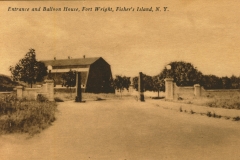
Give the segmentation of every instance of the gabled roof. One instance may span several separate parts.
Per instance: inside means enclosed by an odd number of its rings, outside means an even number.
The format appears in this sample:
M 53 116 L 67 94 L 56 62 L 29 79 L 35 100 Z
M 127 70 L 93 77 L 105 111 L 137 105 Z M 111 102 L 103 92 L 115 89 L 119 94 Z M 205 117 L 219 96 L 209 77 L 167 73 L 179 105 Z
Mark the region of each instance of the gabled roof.
M 96 61 L 102 57 L 93 57 L 91 58 L 85 58 L 69 59 L 62 59 L 56 60 L 58 59 L 54 60 L 44 60 L 40 62 L 42 62 L 46 65 L 45 66 L 51 65 L 52 66 L 64 66 L 79 65 L 90 65 L 94 63 Z

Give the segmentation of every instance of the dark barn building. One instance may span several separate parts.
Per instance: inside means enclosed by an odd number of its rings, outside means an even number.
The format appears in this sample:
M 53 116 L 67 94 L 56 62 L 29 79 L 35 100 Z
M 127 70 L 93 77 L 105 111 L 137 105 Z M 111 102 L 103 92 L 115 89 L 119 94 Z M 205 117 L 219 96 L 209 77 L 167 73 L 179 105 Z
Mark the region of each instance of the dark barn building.
M 55 85 L 62 85 L 63 80 L 62 78 L 62 74 L 67 72 L 71 70 L 81 72 L 81 84 L 84 89 L 85 92 L 96 93 L 114 93 L 114 89 L 111 84 L 112 78 L 111 68 L 109 64 L 101 57 L 93 58 L 87 58 L 83 57 L 85 58 L 72 59 L 68 59 L 50 60 L 41 61 L 46 65 L 44 66 L 52 66 L 51 75 L 55 82 Z

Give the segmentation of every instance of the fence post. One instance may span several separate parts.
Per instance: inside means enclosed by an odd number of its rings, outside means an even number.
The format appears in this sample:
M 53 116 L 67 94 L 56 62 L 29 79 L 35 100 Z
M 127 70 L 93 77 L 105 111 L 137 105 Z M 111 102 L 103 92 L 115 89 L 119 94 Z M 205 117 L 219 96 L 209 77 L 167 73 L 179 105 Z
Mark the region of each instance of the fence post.
M 54 87 L 53 80 L 45 80 L 47 88 L 48 96 L 49 101 L 54 101 Z
M 23 97 L 23 87 L 22 86 L 18 86 L 16 87 L 17 91 L 17 97 L 18 99 L 22 99 Z
M 199 84 L 195 84 L 194 87 L 194 94 L 196 97 L 200 97 L 201 95 L 201 86 Z
M 173 93 L 174 95 L 173 91 L 174 93 L 173 88 L 173 78 L 166 78 L 164 79 L 165 83 L 165 99 L 173 99 Z

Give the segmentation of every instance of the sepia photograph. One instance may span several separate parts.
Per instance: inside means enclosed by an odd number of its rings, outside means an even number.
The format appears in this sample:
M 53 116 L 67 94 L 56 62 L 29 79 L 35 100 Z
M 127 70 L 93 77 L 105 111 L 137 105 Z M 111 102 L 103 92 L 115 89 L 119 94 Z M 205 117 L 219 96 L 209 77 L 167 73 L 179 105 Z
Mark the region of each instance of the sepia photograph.
M 97 0 L 77 1 L 49 1 L 0 1 L 0 152 L 0 160 L 7 160 L 114 160 L 216 160 L 235 160 L 240 159 L 239 149 L 240 145 L 240 38 L 240 2 L 221 0 L 216 1 L 198 0 L 127 1 L 101 1 Z

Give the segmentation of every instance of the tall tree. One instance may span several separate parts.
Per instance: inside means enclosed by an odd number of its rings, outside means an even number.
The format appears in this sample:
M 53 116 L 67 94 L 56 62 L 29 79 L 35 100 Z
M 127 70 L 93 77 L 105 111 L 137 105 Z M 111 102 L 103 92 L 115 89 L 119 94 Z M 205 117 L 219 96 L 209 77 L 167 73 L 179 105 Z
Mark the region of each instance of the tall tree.
M 157 92 L 156 91 L 158 92 L 158 98 L 159 96 L 159 92 L 161 91 L 165 91 L 165 86 L 164 88 L 165 84 L 164 80 L 159 78 L 159 76 L 154 76 L 152 77 L 153 83 L 153 91 Z
M 222 89 L 223 87 L 222 83 L 222 79 L 214 75 L 205 75 L 202 77 L 201 84 L 205 89 Z
M 144 84 L 143 82 L 144 90 L 147 91 L 158 91 L 159 94 L 159 91 L 164 91 L 165 87 L 164 89 L 164 80 L 160 79 L 159 76 L 160 75 L 154 76 L 149 76 L 145 74 L 143 74 L 143 78 Z M 137 90 L 138 92 L 138 77 L 134 77 L 133 80 L 133 88 Z
M 232 85 L 231 84 L 231 79 L 228 77 L 226 76 L 221 78 L 222 84 L 222 88 L 225 89 L 230 89 Z
M 122 96 L 122 90 L 123 92 L 124 88 L 128 90 L 131 83 L 130 78 L 130 77 L 123 76 L 117 75 L 115 79 L 113 80 L 113 84 L 114 88 L 120 91 L 120 92 Z
M 233 75 L 230 77 L 231 81 L 231 88 L 234 89 L 240 89 L 240 77 L 237 77 Z
M 31 85 L 31 89 L 32 88 L 32 84 L 34 83 L 43 81 L 45 75 L 46 77 L 47 73 L 47 68 L 43 63 L 36 60 L 36 54 L 34 49 L 29 49 L 29 52 L 27 52 L 24 58 L 20 60 L 19 61 L 15 66 L 10 66 L 10 70 L 14 81 L 22 81 Z
M 181 61 L 180 62 L 176 61 L 177 62 L 172 62 L 169 64 L 171 67 L 171 69 L 169 70 L 166 68 L 165 67 L 159 75 L 160 79 L 162 79 L 162 80 L 168 77 L 172 77 L 178 86 L 191 86 L 195 84 L 200 83 L 203 75 L 201 75 L 203 74 L 196 69 L 191 63 L 188 63 Z

